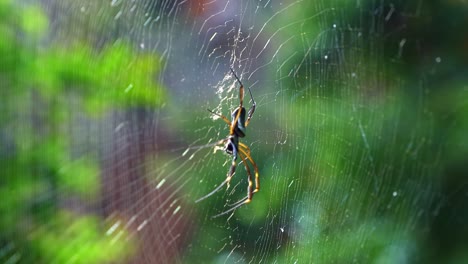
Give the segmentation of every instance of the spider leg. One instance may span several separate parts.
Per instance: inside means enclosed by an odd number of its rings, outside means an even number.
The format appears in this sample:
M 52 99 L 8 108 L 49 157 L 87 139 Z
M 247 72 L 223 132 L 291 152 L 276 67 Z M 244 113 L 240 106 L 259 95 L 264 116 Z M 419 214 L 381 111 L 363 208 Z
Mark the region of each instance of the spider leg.
M 232 67 L 230 67 L 231 71 L 239 83 L 240 85 L 239 92 L 239 96 L 240 104 L 238 108 L 237 114 L 236 116 L 230 125 L 230 135 L 233 135 L 236 127 L 237 127 L 237 123 L 240 117 L 243 107 L 244 91 L 244 87 L 240 80 L 235 73 Z
M 244 151 L 250 155 L 251 153 L 251 151 L 249 147 L 243 143 L 241 142 L 239 142 L 239 146 L 242 147 Z
M 226 184 L 229 182 L 229 181 L 227 177 L 223 182 L 212 191 L 204 196 L 196 200 L 195 203 L 197 203 L 202 201 L 214 194 L 218 191 Z
M 253 185 L 252 179 L 252 175 L 248 164 L 247 163 L 248 157 L 241 153 L 239 153 L 247 173 L 248 179 L 248 181 L 247 196 L 241 200 L 245 200 L 245 198 L 250 201 L 246 201 L 245 203 L 249 203 L 252 200 L 253 194 L 254 193 L 252 189 Z M 234 206 L 238 204 L 239 202 L 239 201 L 229 205 L 230 206 Z
M 253 188 L 252 176 L 248 164 L 245 162 L 248 158 L 245 152 L 244 153 L 242 149 L 239 149 L 240 153 L 239 154 L 242 159 L 243 160 L 244 160 L 243 164 L 244 164 L 247 174 L 248 178 L 248 182 L 247 197 L 248 198 L 245 203 L 251 202 L 253 195 L 252 186 Z M 243 157 L 244 156 L 246 157 Z
M 237 80 L 240 85 L 239 92 L 240 106 L 242 109 L 243 104 L 244 94 L 244 86 L 238 77 L 235 73 L 232 67 L 230 67 L 230 69 L 232 73 Z M 250 92 L 250 87 L 249 90 Z M 250 93 L 251 95 L 251 92 Z
M 236 147 L 233 147 L 233 157 L 230 169 L 229 170 L 226 179 L 218 186 L 212 191 L 204 196 L 200 198 L 195 201 L 197 203 L 209 197 L 218 191 L 226 184 L 229 189 L 229 184 L 232 178 L 235 173 L 236 168 L 237 164 L 236 162 L 237 156 L 237 152 Z
M 232 73 L 237 80 L 242 87 L 243 85 L 242 83 L 236 74 L 233 68 L 232 67 L 231 65 L 230 68 L 230 69 Z
M 247 127 L 255 111 L 256 107 L 256 103 L 254 99 L 250 88 L 248 86 L 247 88 L 251 97 L 252 105 L 248 112 L 248 116 L 246 120 L 245 125 Z M 235 73 L 232 67 L 230 67 L 230 69 L 232 73 L 237 80 L 240 85 L 240 100 L 241 100 L 240 104 L 241 108 L 243 106 L 244 90 L 244 86 L 238 77 Z
M 249 199 L 247 197 L 243 199 L 238 202 L 231 208 L 219 214 L 212 216 L 212 218 L 216 218 L 229 213 L 237 209 L 248 202 L 245 202 Z
M 224 144 L 227 140 L 228 139 L 224 139 L 214 142 L 203 145 L 189 146 L 185 151 L 183 155 L 184 156 L 190 150 L 196 150 L 211 147 L 215 147 L 219 145 Z
M 221 114 L 216 113 L 209 109 L 207 109 L 210 113 L 217 116 L 221 118 L 230 126 L 231 126 L 231 123 L 228 118 Z
M 233 162 L 226 178 L 222 183 L 209 193 L 202 197 L 196 200 L 195 203 L 201 202 L 202 201 L 211 196 L 217 192 L 225 185 L 227 185 L 229 189 L 229 183 L 231 180 L 235 172 L 236 165 L 235 162 Z
M 237 146 L 231 143 L 233 147 L 231 148 L 233 149 L 232 152 L 233 157 L 232 162 L 228 175 L 227 180 L 228 180 L 227 185 L 229 189 L 229 183 L 233 175 L 234 175 L 237 164 L 236 163 L 238 153 Z
M 251 202 L 253 195 L 254 192 L 252 190 L 253 185 L 251 173 L 248 165 L 246 162 L 248 158 L 243 150 L 240 149 L 240 151 L 239 155 L 241 158 L 246 170 L 248 177 L 248 188 L 247 192 L 248 192 L 247 196 L 242 199 L 231 205 L 232 207 L 229 209 L 221 213 L 214 216 L 212 217 L 215 218 L 224 215 L 235 210 L 243 205 Z
M 253 192 L 254 193 L 258 192 L 260 188 L 260 181 L 259 177 L 258 168 L 255 162 L 251 156 L 250 152 L 250 148 L 246 145 L 242 143 L 239 143 L 239 149 L 240 153 L 241 153 L 246 156 L 246 157 L 250 162 L 254 168 L 255 176 L 255 188 Z
M 248 112 L 248 116 L 246 120 L 245 125 L 247 127 L 252 117 L 254 112 L 255 112 L 256 107 L 256 103 L 252 98 L 253 103 L 251 107 Z M 250 89 L 249 90 L 250 92 Z

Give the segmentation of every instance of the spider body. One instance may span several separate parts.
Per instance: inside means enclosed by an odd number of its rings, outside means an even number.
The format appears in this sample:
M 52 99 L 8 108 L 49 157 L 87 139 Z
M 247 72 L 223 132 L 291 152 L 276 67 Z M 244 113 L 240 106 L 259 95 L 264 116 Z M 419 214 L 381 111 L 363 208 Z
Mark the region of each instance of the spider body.
M 239 146 L 239 138 L 241 138 L 245 137 L 245 130 L 246 132 L 245 123 L 245 119 L 246 111 L 244 107 L 238 107 L 233 111 L 231 115 L 232 119 L 230 126 L 235 128 L 234 129 L 233 133 L 228 136 L 226 144 L 224 150 L 227 154 L 232 155 L 236 158 L 237 158 L 237 154 Z M 236 117 L 238 114 L 240 108 L 240 112 L 239 117 L 236 123 L 233 122 L 236 120 Z
M 239 143 L 239 137 L 235 135 L 230 135 L 227 140 L 224 150 L 227 154 L 232 155 L 237 155 Z
M 239 137 L 245 137 L 246 127 L 245 123 L 246 119 L 245 120 L 246 112 L 246 111 L 244 107 L 238 107 L 231 113 L 232 120 L 231 127 L 232 125 L 235 129 L 233 133 Z M 240 108 L 240 114 L 236 124 L 234 122 L 235 120 L 239 110 Z
M 251 201 L 254 193 L 258 192 L 260 187 L 259 180 L 258 168 L 251 156 L 249 147 L 239 141 L 239 138 L 244 138 L 246 135 L 246 129 L 251 119 L 256 107 L 256 103 L 252 95 L 250 88 L 248 88 L 252 103 L 252 105 L 248 112 L 243 105 L 244 93 L 244 87 L 242 83 L 235 73 L 233 69 L 231 68 L 232 73 L 240 85 L 239 90 L 239 96 L 240 104 L 231 114 L 231 121 L 222 114 L 218 114 L 208 109 L 209 112 L 221 118 L 229 127 L 229 134 L 226 138 L 215 143 L 215 150 L 222 148 L 227 154 L 232 156 L 232 161 L 225 180 L 217 187 L 213 191 L 197 200 L 196 203 L 207 198 L 222 188 L 225 184 L 229 187 L 230 182 L 235 173 L 237 165 L 237 158 L 240 157 L 248 176 L 248 183 L 247 196 L 234 204 L 231 208 L 226 211 L 213 217 L 217 217 L 228 213 Z M 253 188 L 254 184 L 252 180 L 252 176 L 248 162 L 252 165 L 255 175 L 255 188 Z M 219 147 L 220 144 L 224 144 L 224 148 Z

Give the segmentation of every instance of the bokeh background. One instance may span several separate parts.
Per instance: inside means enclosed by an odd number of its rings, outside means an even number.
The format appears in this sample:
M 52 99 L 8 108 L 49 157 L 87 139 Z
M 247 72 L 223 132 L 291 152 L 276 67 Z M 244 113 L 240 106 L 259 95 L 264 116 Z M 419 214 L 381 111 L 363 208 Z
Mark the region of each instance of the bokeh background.
M 443 1 L 245 0 L 168 0 L 56 1 L 0 0 L 0 263 L 416 263 L 468 263 L 468 135 L 468 2 L 460 0 Z M 237 84 L 228 67 L 232 66 L 246 87 L 250 87 L 258 107 L 242 141 L 249 146 L 260 171 L 261 188 L 250 203 L 232 213 L 212 218 L 246 195 L 247 175 L 241 162 L 230 185 L 200 203 L 194 202 L 224 181 L 230 164 L 230 157 L 205 145 L 228 136 L 228 126 L 205 109 L 228 115 L 239 103 Z M 247 93 L 244 105 L 251 105 Z

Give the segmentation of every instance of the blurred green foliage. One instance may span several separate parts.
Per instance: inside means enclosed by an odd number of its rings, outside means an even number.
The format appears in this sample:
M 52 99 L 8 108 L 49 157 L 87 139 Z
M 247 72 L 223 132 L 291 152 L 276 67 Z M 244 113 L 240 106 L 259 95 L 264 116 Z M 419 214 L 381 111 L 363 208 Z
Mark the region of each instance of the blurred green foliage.
M 121 239 L 127 235 L 125 230 L 106 235 L 108 228 L 98 216 L 91 213 L 79 212 L 63 204 L 66 199 L 84 199 L 88 202 L 97 198 L 100 190 L 100 171 L 98 157 L 89 154 L 82 156 L 72 150 L 74 140 L 69 131 L 76 128 L 74 115 L 84 112 L 83 116 L 98 117 L 109 110 L 140 106 L 159 107 L 165 102 L 166 96 L 164 89 L 155 83 L 155 75 L 160 69 L 159 58 L 153 54 L 136 53 L 131 46 L 122 42 L 116 42 L 97 50 L 84 43 L 65 46 L 49 46 L 43 44 L 48 28 L 48 19 L 39 6 L 20 4 L 13 1 L 0 0 L 0 79 L 2 103 L 0 107 L 0 237 L 0 263 L 64 263 L 71 260 L 75 263 L 105 263 L 121 260 L 133 252 L 130 240 Z
M 238 169 L 231 188 L 236 188 L 235 194 L 219 192 L 216 196 L 197 205 L 198 216 L 192 221 L 200 224 L 184 257 L 187 262 L 224 262 L 227 257 L 233 261 L 292 263 L 395 263 L 416 262 L 439 263 L 464 263 L 468 261 L 466 251 L 468 212 L 466 196 L 466 157 L 468 153 L 468 107 L 466 30 L 468 7 L 463 1 L 394 1 L 356 1 L 292 1 L 267 16 L 262 34 L 272 37 L 270 47 L 277 47 L 275 58 L 282 66 L 267 73 L 265 78 L 278 83 L 253 90 L 259 104 L 244 142 L 252 147 L 252 154 L 261 170 L 261 190 L 250 205 L 240 208 L 228 222 L 225 218 L 209 219 L 218 209 L 245 196 L 245 170 Z M 154 77 L 161 69 L 160 59 L 154 54 L 137 53 L 121 36 L 129 33 L 122 29 L 117 42 L 106 45 L 81 39 L 74 41 L 67 39 L 74 34 L 94 40 L 109 37 L 124 19 L 99 27 L 87 19 L 108 10 L 113 18 L 122 8 L 108 9 L 101 3 L 89 1 L 91 13 L 76 16 L 80 21 L 65 21 L 64 25 L 78 29 L 65 35 L 66 42 L 58 44 L 43 43 L 50 24 L 39 6 L 17 5 L 11 0 L 0 0 L 0 79 L 2 102 L 0 106 L 0 262 L 47 263 L 63 263 L 71 259 L 78 263 L 104 263 L 121 261 L 134 251 L 132 243 L 113 235 L 127 236 L 127 230 L 106 234 L 109 229 L 99 217 L 90 213 L 78 212 L 61 204 L 65 199 L 98 199 L 101 186 L 98 156 L 89 152 L 84 156 L 74 153 L 71 131 L 80 125 L 72 115 L 84 112 L 87 117 L 99 117 L 111 110 L 133 107 L 155 108 L 164 105 L 167 99 L 166 91 L 154 82 Z M 170 157 L 158 158 L 153 167 L 146 168 L 152 177 L 161 168 L 161 176 L 179 174 L 201 180 L 190 186 L 184 184 L 187 193 L 206 194 L 223 179 L 229 165 L 221 150 L 215 155 L 209 150 L 195 156 L 197 170 L 178 164 L 169 164 Z M 196 143 L 199 138 L 219 139 L 219 130 L 227 132 L 225 122 L 209 119 L 207 111 L 188 111 L 170 112 L 171 120 L 165 120 L 169 130 L 179 132 L 175 137 Z M 72 13 L 80 9 L 82 2 L 68 1 Z M 199 197 L 188 195 L 189 204 Z M 135 18 L 142 22 L 148 18 L 142 15 Z M 161 8 L 157 0 L 154 9 Z M 239 103 L 234 95 L 233 105 Z
M 187 253 L 186 261 L 196 259 L 202 262 L 216 262 L 233 261 L 279 263 L 466 263 L 468 209 L 466 175 L 466 160 L 468 148 L 468 76 L 467 35 L 466 33 L 468 6 L 464 1 L 436 1 L 429 3 L 417 1 L 378 2 L 362 0 L 360 5 L 350 1 L 293 1 L 278 13 L 272 12 L 270 22 L 264 25 L 272 42 L 276 41 L 275 59 L 281 62 L 281 69 L 273 68 L 265 78 L 279 80 L 277 84 L 258 88 L 255 96 L 275 94 L 274 105 L 265 102 L 257 108 L 244 143 L 255 142 L 252 153 L 260 169 L 262 188 L 255 196 L 252 203 L 236 211 L 232 218 L 214 219 L 215 225 L 203 225 Z M 223 178 L 223 170 L 211 168 L 220 165 L 225 157 L 210 158 L 210 164 L 204 164 L 194 177 L 207 179 L 196 186 L 200 194 L 208 193 Z M 202 215 L 217 212 L 212 208 L 224 208 L 230 195 L 217 194 L 215 198 L 196 206 L 205 206 Z M 217 138 L 217 123 L 201 122 L 194 117 L 194 127 L 215 126 L 208 132 L 209 138 Z M 235 176 L 236 181 L 243 181 L 246 172 L 238 169 Z M 221 248 L 220 243 L 226 246 L 219 257 L 211 250 Z M 186 135 L 194 140 L 201 135 Z M 244 196 L 243 184 L 238 198 Z

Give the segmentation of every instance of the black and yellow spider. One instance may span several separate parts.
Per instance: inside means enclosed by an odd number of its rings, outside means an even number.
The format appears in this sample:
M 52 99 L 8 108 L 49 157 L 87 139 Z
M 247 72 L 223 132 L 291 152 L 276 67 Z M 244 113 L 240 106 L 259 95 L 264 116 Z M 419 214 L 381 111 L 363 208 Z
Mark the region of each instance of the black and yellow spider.
M 237 165 L 236 161 L 238 156 L 239 156 L 246 170 L 248 178 L 248 183 L 247 196 L 239 201 L 233 204 L 230 209 L 213 217 L 217 217 L 226 214 L 252 201 L 253 194 L 259 191 L 260 186 L 258 168 L 251 156 L 250 149 L 248 146 L 240 142 L 239 139 L 245 137 L 246 133 L 246 128 L 249 124 L 256 107 L 256 103 L 252 95 L 250 88 L 248 88 L 252 103 L 252 105 L 247 114 L 247 119 L 246 116 L 246 110 L 243 105 L 244 95 L 244 86 L 232 68 L 230 68 L 232 73 L 240 85 L 239 92 L 239 96 L 240 104 L 231 114 L 232 121 L 223 115 L 214 112 L 208 109 L 209 112 L 223 119 L 229 127 L 229 133 L 228 137 L 215 143 L 215 151 L 218 149 L 222 149 L 228 154 L 232 156 L 232 162 L 226 178 L 222 183 L 211 192 L 197 200 L 196 202 L 199 202 L 207 198 L 220 190 L 226 183 L 229 188 L 229 184 L 235 172 Z M 254 169 L 255 175 L 255 190 L 253 187 L 252 175 L 247 161 L 251 163 Z

